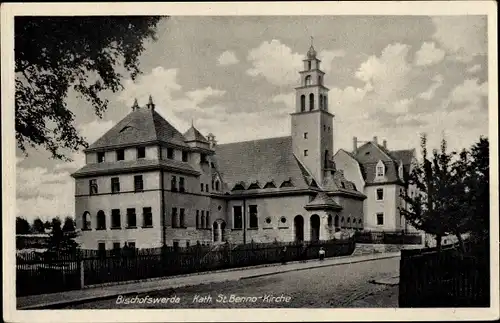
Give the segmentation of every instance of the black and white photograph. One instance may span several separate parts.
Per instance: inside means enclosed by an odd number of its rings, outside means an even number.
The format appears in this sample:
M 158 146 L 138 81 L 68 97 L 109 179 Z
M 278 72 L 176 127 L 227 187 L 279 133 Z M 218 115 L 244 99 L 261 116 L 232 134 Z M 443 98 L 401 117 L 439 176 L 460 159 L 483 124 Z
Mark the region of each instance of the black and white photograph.
M 4 320 L 11 322 L 68 322 L 337 320 L 498 319 L 498 98 L 496 5 L 491 1 L 423 2 L 152 3 L 52 4 L 2 4 L 2 67 L 2 109 Z

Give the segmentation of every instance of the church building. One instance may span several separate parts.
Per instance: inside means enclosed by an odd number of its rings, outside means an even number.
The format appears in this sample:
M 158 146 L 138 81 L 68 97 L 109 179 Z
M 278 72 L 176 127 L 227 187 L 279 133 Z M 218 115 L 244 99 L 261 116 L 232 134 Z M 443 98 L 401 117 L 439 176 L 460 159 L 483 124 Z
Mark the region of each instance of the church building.
M 236 244 L 255 242 L 329 240 L 340 228 L 364 229 L 363 202 L 366 197 L 353 182 L 346 180 L 342 170 L 336 168 L 333 159 L 334 144 L 333 127 L 334 115 L 328 111 L 328 88 L 323 85 L 324 74 L 315 50 L 312 44 L 304 60 L 304 67 L 300 73 L 300 83 L 296 89 L 296 109 L 291 114 L 291 132 L 289 136 L 217 145 L 214 134 L 203 135 L 193 126 L 183 134 L 155 111 L 155 105 L 151 97 L 148 104 L 142 108 L 135 102 L 130 113 L 85 150 L 87 164 L 73 174 L 76 186 L 75 209 L 77 228 L 81 230 L 80 242 L 83 249 L 109 249 L 122 247 L 126 244 L 138 248 L 151 248 L 164 246 L 188 246 L 196 244 L 215 244 L 228 242 Z

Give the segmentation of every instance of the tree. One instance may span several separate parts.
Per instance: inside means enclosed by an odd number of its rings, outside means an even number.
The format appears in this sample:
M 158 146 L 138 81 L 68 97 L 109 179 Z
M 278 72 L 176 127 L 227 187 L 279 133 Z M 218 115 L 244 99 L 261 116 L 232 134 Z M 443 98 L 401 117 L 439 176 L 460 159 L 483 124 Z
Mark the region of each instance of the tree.
M 62 231 L 65 232 L 70 232 L 75 231 L 76 226 L 75 222 L 73 218 L 68 216 L 68 217 L 65 218 L 63 228 L 62 226 Z
M 44 148 L 50 152 L 53 158 L 70 161 L 60 149 L 75 151 L 88 145 L 84 138 L 78 134 L 74 124 L 74 114 L 68 109 L 65 100 L 71 89 L 92 104 L 95 113 L 99 118 L 107 108 L 108 102 L 99 95 L 104 91 L 117 92 L 123 88 L 121 81 L 122 77 L 117 68 L 122 68 L 134 80 L 139 73 L 139 58 L 144 49 L 144 41 L 149 39 L 156 40 L 156 27 L 161 17 L 126 16 L 62 17 L 50 17 L 18 16 L 15 20 L 15 110 L 16 114 L 15 123 L 17 146 L 26 154 L 27 146 Z
M 76 232 L 72 231 L 64 232 L 61 226 L 61 220 L 56 217 L 52 219 L 52 230 L 50 236 L 48 247 L 48 251 L 51 252 L 61 253 L 62 252 L 70 253 L 76 250 L 79 244 L 74 240 L 77 236 Z
M 431 157 L 428 157 L 427 146 L 427 138 L 424 133 L 421 137 L 422 162 L 415 167 L 409 177 L 409 185 L 414 185 L 417 193 L 410 197 L 405 191 L 401 196 L 406 203 L 407 208 L 400 208 L 401 214 L 416 228 L 436 236 L 437 249 L 440 250 L 442 237 L 451 231 L 456 234 L 456 228 L 460 227 L 454 220 L 459 216 L 449 214 L 455 212 L 460 203 L 456 195 L 459 188 L 453 173 L 453 161 L 454 152 L 450 153 L 447 152 L 447 143 L 445 139 L 442 140 L 440 150 L 434 150 Z
M 47 230 L 51 229 L 52 226 L 51 222 L 50 222 L 47 220 L 43 223 L 43 227 Z
M 28 221 L 25 219 L 21 217 L 16 217 L 16 234 L 29 234 L 31 231 L 31 227 Z
M 40 218 L 36 218 L 33 223 L 32 229 L 34 233 L 45 233 L 44 223 L 43 222 Z

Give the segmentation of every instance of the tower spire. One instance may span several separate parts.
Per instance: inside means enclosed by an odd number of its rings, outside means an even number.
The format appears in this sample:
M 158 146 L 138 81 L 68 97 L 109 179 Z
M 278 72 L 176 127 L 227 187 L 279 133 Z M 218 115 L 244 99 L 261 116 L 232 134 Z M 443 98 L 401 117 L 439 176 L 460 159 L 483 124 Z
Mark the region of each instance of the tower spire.
M 152 110 L 154 110 L 155 104 L 154 106 L 153 100 L 151 95 L 149 95 L 149 97 L 147 107 Z
M 137 109 L 139 109 L 139 107 L 138 103 L 137 98 L 135 98 L 132 108 L 133 112 L 134 111 Z

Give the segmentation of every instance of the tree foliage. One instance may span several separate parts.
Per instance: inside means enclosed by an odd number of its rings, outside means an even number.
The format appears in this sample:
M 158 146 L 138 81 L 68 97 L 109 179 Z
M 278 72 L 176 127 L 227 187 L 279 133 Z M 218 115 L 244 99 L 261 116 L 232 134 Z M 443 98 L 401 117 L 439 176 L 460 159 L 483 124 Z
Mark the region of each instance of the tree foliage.
M 101 17 L 45 17 L 21 16 L 15 18 L 15 71 L 16 75 L 15 92 L 15 109 L 16 115 L 15 124 L 17 145 L 25 153 L 28 146 L 41 147 L 49 151 L 54 159 L 69 160 L 60 149 L 74 151 L 88 145 L 84 138 L 79 134 L 74 124 L 74 114 L 69 110 L 65 101 L 70 89 L 75 90 L 78 95 L 92 104 L 95 114 L 100 117 L 107 108 L 109 102 L 101 97 L 101 92 L 106 91 L 116 92 L 122 89 L 120 67 L 134 80 L 139 73 L 139 56 L 144 50 L 144 41 L 150 39 L 156 40 L 156 27 L 161 17 L 123 16 Z
M 75 231 L 76 226 L 75 221 L 73 218 L 68 216 L 68 217 L 65 218 L 64 223 L 62 229 L 63 232 L 71 232 Z
M 78 244 L 75 240 L 78 234 L 74 231 L 64 231 L 61 227 L 61 221 L 58 217 L 52 218 L 52 228 L 48 245 L 48 252 L 55 252 L 59 253 L 63 252 L 74 252 L 78 248 Z
M 21 217 L 16 217 L 16 234 L 29 234 L 31 231 L 31 226 L 27 220 Z
M 409 179 L 409 185 L 414 185 L 417 193 L 413 197 L 404 192 L 402 197 L 408 207 L 400 210 L 402 215 L 415 227 L 436 236 L 438 250 L 441 245 L 441 237 L 450 234 L 456 235 L 463 249 L 462 233 L 474 233 L 487 234 L 489 217 L 489 156 L 488 139 L 482 138 L 469 150 L 464 150 L 457 156 L 456 152 L 448 152 L 446 139 L 442 140 L 440 150 L 434 150 L 431 156 L 428 155 L 426 135 L 421 136 L 422 161 L 413 169 Z
M 44 233 L 45 231 L 44 223 L 43 222 L 40 218 L 36 218 L 33 223 L 32 228 L 33 232 L 36 233 Z

